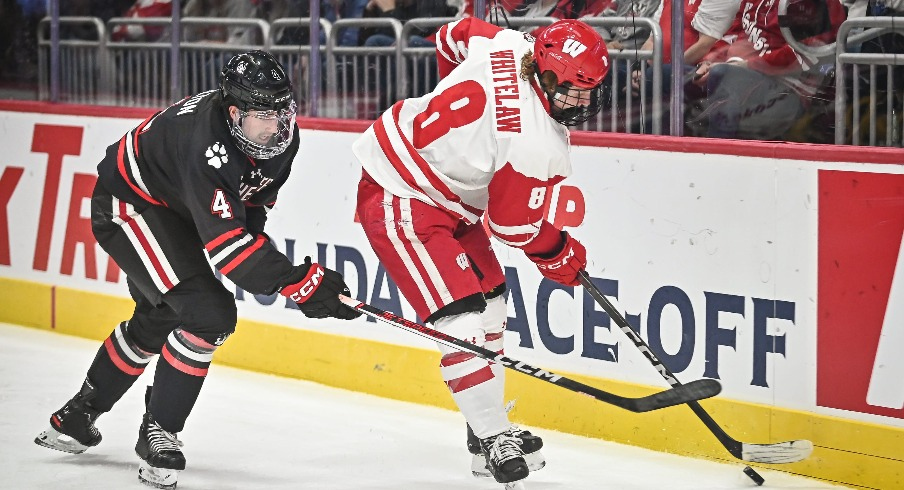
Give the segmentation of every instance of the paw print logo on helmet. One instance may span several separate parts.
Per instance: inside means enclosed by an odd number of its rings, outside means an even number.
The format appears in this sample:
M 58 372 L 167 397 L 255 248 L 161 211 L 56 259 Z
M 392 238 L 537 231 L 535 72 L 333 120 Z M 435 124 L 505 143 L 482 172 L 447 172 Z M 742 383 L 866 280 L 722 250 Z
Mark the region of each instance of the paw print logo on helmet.
M 228 163 L 228 156 L 224 145 L 219 142 L 216 142 L 205 150 L 205 155 L 208 165 L 212 166 L 217 169 L 220 169 L 223 164 Z

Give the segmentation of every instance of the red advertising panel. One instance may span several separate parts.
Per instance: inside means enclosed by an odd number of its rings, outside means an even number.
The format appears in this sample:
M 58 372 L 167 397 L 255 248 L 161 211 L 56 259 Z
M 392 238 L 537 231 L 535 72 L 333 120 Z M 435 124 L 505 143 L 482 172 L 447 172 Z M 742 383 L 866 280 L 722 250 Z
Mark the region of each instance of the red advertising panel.
M 819 174 L 817 398 L 817 405 L 904 419 L 904 321 L 904 254 L 901 249 L 904 230 L 904 175 L 820 170 Z

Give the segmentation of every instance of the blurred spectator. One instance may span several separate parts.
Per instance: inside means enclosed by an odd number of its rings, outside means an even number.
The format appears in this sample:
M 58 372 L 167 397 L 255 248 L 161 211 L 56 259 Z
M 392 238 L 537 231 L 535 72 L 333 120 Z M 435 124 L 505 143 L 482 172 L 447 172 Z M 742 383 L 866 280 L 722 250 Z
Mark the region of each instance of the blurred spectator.
M 291 18 L 310 18 L 310 2 L 306 0 L 252 0 L 254 8 L 252 17 L 261 19 L 271 24 L 277 20 Z M 285 27 L 273 32 L 274 43 L 278 45 L 309 45 L 310 37 L 309 27 Z M 325 36 L 321 32 L 321 41 L 325 41 Z M 322 9 L 328 2 L 322 0 Z M 261 42 L 264 40 L 255 38 L 254 42 Z
M 886 16 L 904 16 L 904 0 L 848 0 L 843 2 L 844 6 L 848 9 L 848 18 L 864 17 L 869 16 L 879 17 Z
M 23 22 L 23 18 L 22 7 L 14 0 L 2 0 L 0 3 L 0 81 L 6 81 L 14 79 L 18 73 L 19 67 L 19 60 L 17 59 L 15 45 L 16 38 L 22 34 L 19 27 Z
M 449 6 L 445 0 L 370 0 L 364 8 L 363 18 L 393 18 L 403 22 L 415 18 L 440 17 L 452 17 L 458 13 L 454 7 Z M 360 45 L 371 47 L 384 46 L 392 46 L 395 42 L 395 36 L 390 28 L 362 28 L 359 35 L 359 41 Z M 433 33 L 435 29 L 426 30 L 418 29 L 409 37 L 408 42 L 410 47 L 431 47 L 435 45 L 425 38 Z
M 310 0 L 250 0 L 255 9 L 252 17 L 261 19 L 271 24 L 278 20 L 293 18 L 310 19 Z M 272 33 L 275 45 L 310 45 L 310 29 L 306 26 L 285 26 Z M 330 22 L 334 22 L 345 9 L 343 0 L 320 0 L 320 17 Z M 326 35 L 322 28 L 320 34 L 320 45 L 326 45 Z M 351 0 L 356 2 L 367 1 L 365 0 Z M 357 39 L 353 45 L 357 45 Z
M 91 16 L 97 17 L 106 23 L 110 18 L 123 16 L 124 12 L 125 12 L 136 3 L 136 0 L 95 0 L 91 2 Z M 67 2 L 67 0 L 61 0 L 60 2 L 61 6 Z
M 681 63 L 683 75 L 692 75 L 698 62 L 713 51 L 716 44 L 725 34 L 731 26 L 738 13 L 740 0 L 681 0 L 684 4 L 684 20 L 683 33 L 684 55 Z M 662 0 L 663 8 L 659 11 L 657 20 L 662 32 L 662 94 L 668 94 L 671 86 L 672 66 L 672 14 L 671 16 L 672 0 Z M 652 92 L 652 67 L 646 66 L 645 77 L 648 94 Z M 632 86 L 635 91 L 639 90 L 640 70 L 632 72 Z M 640 49 L 652 51 L 654 42 L 651 35 Z
M 183 9 L 182 17 L 232 18 L 256 18 L 256 8 L 254 0 L 188 0 Z M 256 44 L 255 30 L 247 27 L 231 27 L 221 24 L 212 24 L 201 26 L 188 26 L 184 28 L 184 40 L 188 42 L 210 42 L 236 44 Z
M 847 18 L 864 17 L 904 17 L 904 0 L 856 0 L 850 7 Z M 904 35 L 899 32 L 890 32 L 865 42 L 860 48 L 861 53 L 887 53 L 904 54 Z M 897 92 L 904 91 L 904 83 L 900 83 L 904 75 L 904 66 L 898 65 L 894 69 L 894 78 L 898 81 Z M 878 66 L 876 81 L 884 85 L 887 80 L 885 66 Z
M 154 42 L 160 39 L 166 30 L 165 26 L 138 24 L 118 24 L 113 30 L 111 36 L 114 41 Z M 121 16 L 133 18 L 164 17 L 171 17 L 172 13 L 172 0 L 138 0 Z
M 510 9 L 509 14 L 514 18 L 551 17 L 557 19 L 576 19 L 582 17 L 599 15 L 611 4 L 611 0 L 524 0 Z M 519 30 L 538 36 L 545 26 L 538 27 L 524 27 Z
M 581 5 L 575 5 L 575 3 L 579 3 L 583 4 L 583 2 L 575 2 L 568 0 L 525 0 L 508 9 L 508 15 L 515 17 L 531 18 L 536 17 L 554 17 L 558 19 L 572 18 L 576 18 L 573 11 L 576 7 L 581 9 Z
M 446 0 L 370 0 L 364 8 L 363 18 L 394 18 L 404 23 L 411 19 L 423 18 L 454 17 L 459 10 L 448 4 Z M 410 83 L 409 89 L 418 95 L 428 92 L 438 83 L 435 54 L 429 56 L 423 60 L 419 70 L 416 62 L 407 65 L 407 76 Z M 360 31 L 359 37 L 362 47 L 385 47 L 395 45 L 397 40 L 391 28 L 364 27 Z M 379 107 L 385 108 L 395 100 L 410 95 L 397 93 L 398 86 L 383 86 L 383 82 L 373 76 L 370 90 L 379 93 Z M 418 28 L 412 30 L 407 39 L 407 46 L 413 48 L 435 48 L 435 43 L 428 37 L 435 32 L 436 28 L 422 29 Z M 393 73 L 395 69 L 395 60 L 391 57 L 375 60 L 364 68 L 379 73 Z
M 332 23 L 340 19 L 353 19 L 362 18 L 365 7 L 369 2 L 369 0 L 330 0 L 327 8 L 321 10 L 322 17 L 328 20 Z M 339 33 L 338 46 L 359 46 L 359 28 L 346 28 Z
M 487 19 L 497 10 L 503 11 L 506 15 L 514 9 L 517 5 L 521 3 L 520 0 L 485 0 L 485 9 L 482 18 Z M 455 17 L 470 17 L 474 16 L 474 0 L 462 0 L 456 3 L 459 9 Z
M 553 17 L 557 19 L 575 19 L 584 16 L 599 15 L 612 1 L 590 0 L 523 0 L 506 9 L 512 16 L 519 17 Z
M 891 112 L 892 125 L 900 126 L 902 118 L 898 109 L 904 105 L 904 65 L 890 66 L 876 64 L 874 78 L 869 70 L 863 69 L 859 70 L 859 92 L 854 92 L 854 70 L 845 70 L 844 75 L 847 79 L 847 91 L 846 95 L 849 105 L 846 117 L 854 118 L 853 105 L 859 106 L 860 120 L 856 122 L 863 128 L 869 128 L 875 121 L 878 144 L 893 144 L 897 137 L 893 137 L 891 141 L 886 140 L 886 126 Z M 849 5 L 848 18 L 862 17 L 900 17 L 904 25 L 904 0 L 855 0 Z M 899 32 L 889 32 L 866 41 L 859 45 L 849 45 L 848 49 L 852 52 L 890 54 L 904 55 L 904 35 Z M 865 29 L 856 29 L 851 31 L 850 36 L 858 34 Z M 853 121 L 847 123 L 849 136 L 853 127 Z M 869 93 L 875 89 L 875 97 Z M 892 134 L 901 132 L 892 130 Z
M 519 18 L 552 17 L 556 19 L 576 19 L 582 17 L 599 15 L 613 2 L 611 0 L 487 0 L 485 20 L 489 21 L 506 28 L 508 18 Z M 474 0 L 463 0 L 459 16 L 468 17 L 473 15 L 474 5 Z M 526 26 L 518 29 L 536 36 L 542 31 L 543 27 L 536 27 Z
M 621 26 L 613 28 L 594 27 L 607 43 L 608 50 L 633 49 L 639 49 L 650 36 L 651 30 L 643 24 L 638 25 L 634 22 L 630 21 Z M 636 17 L 659 18 L 662 12 L 662 0 L 615 0 L 599 13 L 593 15 L 601 17 L 621 17 L 632 18 Z
M 47 12 L 47 4 L 46 0 L 16 0 L 14 3 L 18 4 L 21 10 L 21 14 L 25 17 L 44 16 Z
M 66 23 L 61 23 L 60 28 L 60 39 L 67 39 L 90 40 L 95 41 L 99 40 L 99 35 L 95 26 L 87 23 L 70 24 Z M 59 9 L 59 13 L 60 17 L 94 17 L 95 7 L 90 0 L 70 0 L 65 2 L 60 2 Z
M 0 0 L 0 84 L 2 88 L 1 98 L 34 99 L 37 94 L 37 63 L 38 49 L 37 32 L 38 24 L 47 12 L 47 0 Z
M 788 45 L 779 28 L 778 13 L 778 2 L 771 0 L 742 0 L 738 14 L 726 40 L 733 40 L 722 56 L 723 62 L 703 62 L 696 71 L 697 83 L 704 87 L 707 94 L 701 111 L 708 121 L 707 135 L 714 137 L 750 139 L 782 139 L 785 134 L 804 113 L 823 84 L 827 72 L 821 69 L 820 61 L 806 54 L 796 52 Z M 787 21 L 799 35 L 802 45 L 819 46 L 834 42 L 838 28 L 844 19 L 844 10 L 838 0 L 789 0 Z M 832 68 L 833 61 L 823 66 Z

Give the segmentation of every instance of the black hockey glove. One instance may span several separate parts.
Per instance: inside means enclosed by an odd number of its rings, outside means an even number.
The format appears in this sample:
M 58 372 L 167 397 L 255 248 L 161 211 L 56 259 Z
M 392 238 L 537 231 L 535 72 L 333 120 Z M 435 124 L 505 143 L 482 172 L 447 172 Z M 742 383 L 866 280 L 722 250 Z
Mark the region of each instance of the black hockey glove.
M 310 318 L 323 318 L 332 317 L 347 320 L 359 317 L 361 313 L 341 303 L 338 297 L 339 293 L 350 297 L 350 292 L 341 275 L 337 272 L 323 267 L 319 264 L 312 262 L 310 257 L 306 257 L 304 264 L 296 266 L 296 272 L 293 276 L 293 282 L 285 286 L 280 290 L 280 294 L 287 297 L 296 302 L 304 315 Z

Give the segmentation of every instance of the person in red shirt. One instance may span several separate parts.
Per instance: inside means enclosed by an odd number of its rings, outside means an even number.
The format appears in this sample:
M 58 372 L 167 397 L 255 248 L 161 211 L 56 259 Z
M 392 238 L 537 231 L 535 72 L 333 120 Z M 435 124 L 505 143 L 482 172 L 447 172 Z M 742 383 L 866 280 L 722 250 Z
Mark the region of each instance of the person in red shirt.
M 699 61 L 712 53 L 717 43 L 731 26 L 738 10 L 739 0 L 684 0 L 684 26 L 683 30 L 684 54 L 682 62 L 682 73 L 689 74 L 694 71 Z M 658 19 L 662 35 L 662 75 L 661 79 L 663 95 L 668 95 L 671 86 L 672 60 L 672 45 L 671 41 L 672 27 L 672 0 L 663 0 L 662 7 L 655 15 Z M 639 69 L 632 71 L 631 84 L 634 91 L 639 93 L 641 82 L 645 84 L 648 97 L 652 94 L 653 71 L 651 66 L 647 66 L 643 77 Z M 653 38 L 649 37 L 641 48 L 643 50 L 653 50 Z M 699 88 L 693 92 L 699 92 Z
M 486 0 L 486 12 L 483 18 L 498 25 L 505 26 L 508 18 L 526 18 L 549 17 L 557 19 L 578 19 L 582 17 L 599 15 L 611 4 L 613 0 Z M 470 17 L 474 15 L 474 0 L 463 0 L 458 16 L 463 17 Z M 547 26 L 525 26 L 518 30 L 530 33 L 536 37 Z
M 115 27 L 111 36 L 114 41 L 134 41 L 151 42 L 156 41 L 161 38 L 165 30 L 165 26 L 138 24 L 120 24 Z M 172 4 L 171 0 L 137 0 L 123 15 L 123 17 L 148 18 L 151 17 L 170 17 L 172 13 Z
M 707 135 L 713 137 L 748 139 L 780 139 L 803 114 L 825 79 L 821 66 L 834 66 L 834 59 L 823 61 L 796 51 L 788 44 L 780 30 L 777 0 L 742 0 L 735 22 L 725 38 L 727 49 L 701 62 L 696 71 L 697 83 L 705 89 L 707 95 L 702 109 L 709 122 Z M 801 42 L 809 46 L 819 46 L 834 42 L 838 28 L 845 18 L 844 10 L 838 0 L 789 0 L 787 20 L 810 31 Z

